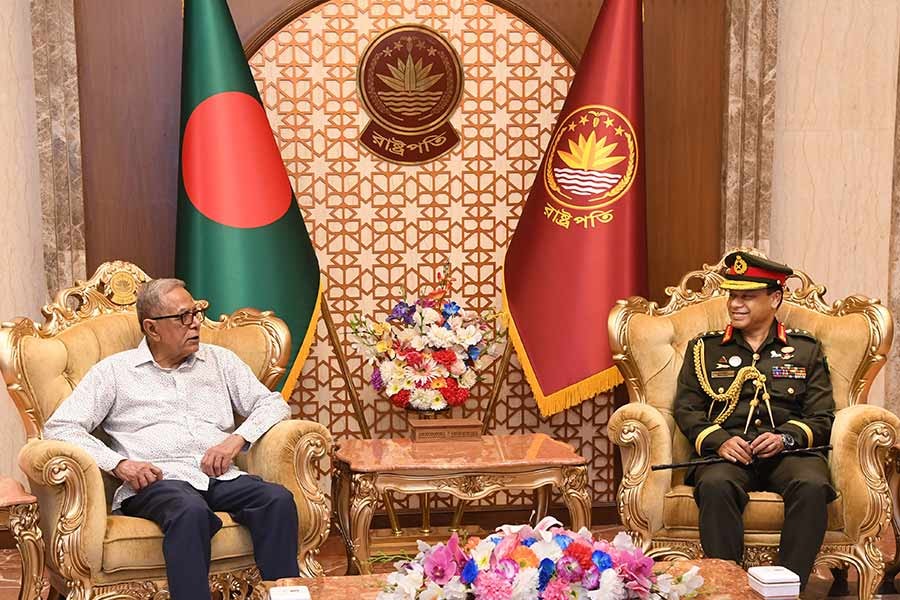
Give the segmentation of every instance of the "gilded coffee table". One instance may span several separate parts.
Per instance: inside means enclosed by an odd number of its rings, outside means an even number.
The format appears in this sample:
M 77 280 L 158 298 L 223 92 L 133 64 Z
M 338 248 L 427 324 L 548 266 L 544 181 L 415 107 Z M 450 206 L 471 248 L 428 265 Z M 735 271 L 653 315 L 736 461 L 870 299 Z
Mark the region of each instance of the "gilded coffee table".
M 352 439 L 341 442 L 336 450 L 332 494 L 341 528 L 347 540 L 348 561 L 352 573 L 356 561 L 361 573 L 370 573 L 369 531 L 374 511 L 387 491 L 409 494 L 446 493 L 466 501 L 477 500 L 501 490 L 538 490 L 536 508 L 539 519 L 547 512 L 551 487 L 559 488 L 570 515 L 572 528 L 590 527 L 591 499 L 587 484 L 586 461 L 567 444 L 540 433 L 521 435 L 482 436 L 478 441 L 431 442 L 414 442 L 408 439 Z

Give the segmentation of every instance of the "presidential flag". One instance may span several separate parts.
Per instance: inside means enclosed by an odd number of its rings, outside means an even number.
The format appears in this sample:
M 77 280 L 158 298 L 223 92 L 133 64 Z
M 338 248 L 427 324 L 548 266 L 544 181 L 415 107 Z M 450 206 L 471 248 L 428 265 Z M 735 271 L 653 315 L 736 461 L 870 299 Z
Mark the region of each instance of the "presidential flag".
M 646 251 L 643 134 L 642 41 L 641 0 L 604 0 L 588 44 L 506 254 L 503 277 L 504 308 L 509 318 L 511 339 L 543 416 L 558 412 L 619 384 L 623 380 L 613 362 L 607 338 L 607 316 L 616 300 L 637 294 L 646 295 Z

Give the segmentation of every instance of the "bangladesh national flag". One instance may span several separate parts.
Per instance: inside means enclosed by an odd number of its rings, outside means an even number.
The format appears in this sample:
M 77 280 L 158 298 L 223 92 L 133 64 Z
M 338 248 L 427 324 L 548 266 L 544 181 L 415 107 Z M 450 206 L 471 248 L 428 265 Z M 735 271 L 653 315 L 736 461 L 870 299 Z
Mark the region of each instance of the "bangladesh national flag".
M 290 371 L 282 390 L 285 397 L 290 395 L 312 342 L 319 313 L 320 277 L 318 262 L 227 5 L 225 0 L 186 0 L 184 13 L 180 158 L 176 250 L 176 274 L 185 281 L 195 297 L 209 300 L 211 314 L 229 313 L 244 306 L 273 311 L 289 325 L 293 339 Z

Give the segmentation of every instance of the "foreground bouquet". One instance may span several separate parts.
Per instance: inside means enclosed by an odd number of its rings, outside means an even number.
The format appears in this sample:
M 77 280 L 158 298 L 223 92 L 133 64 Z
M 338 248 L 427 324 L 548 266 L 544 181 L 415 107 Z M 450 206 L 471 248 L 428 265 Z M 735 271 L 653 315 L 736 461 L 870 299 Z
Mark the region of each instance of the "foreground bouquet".
M 384 320 L 376 320 L 363 316 L 350 319 L 351 341 L 367 363 L 375 365 L 369 380 L 374 389 L 385 394 L 398 407 L 421 411 L 438 411 L 465 403 L 478 379 L 478 372 L 487 366 L 499 353 L 503 333 L 498 327 L 496 315 L 483 316 L 465 309 L 448 297 L 452 281 L 446 268 L 434 290 L 410 302 L 399 301 Z
M 667 574 L 653 575 L 653 561 L 636 548 L 627 534 L 619 533 L 612 542 L 594 540 L 587 529 L 575 533 L 565 529 L 550 516 L 533 528 L 526 526 L 504 526 L 484 540 L 472 536 L 462 548 L 455 532 L 446 544 L 431 546 L 419 541 L 420 552 L 414 560 L 395 563 L 396 571 L 388 576 L 386 585 L 376 600 L 606 600 L 655 599 L 676 600 L 693 597 L 704 582 L 696 567 L 677 577 Z

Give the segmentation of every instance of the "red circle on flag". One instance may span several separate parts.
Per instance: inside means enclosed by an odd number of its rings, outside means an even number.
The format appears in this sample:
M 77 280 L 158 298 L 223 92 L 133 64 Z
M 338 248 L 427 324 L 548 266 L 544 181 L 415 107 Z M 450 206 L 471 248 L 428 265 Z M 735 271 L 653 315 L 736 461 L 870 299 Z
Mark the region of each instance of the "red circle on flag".
M 277 146 L 264 110 L 260 103 L 250 95 L 239 92 L 224 92 L 208 98 L 199 104 L 192 113 L 185 128 L 182 150 L 182 173 L 185 190 L 190 201 L 204 216 L 224 225 L 239 228 L 254 228 L 271 224 L 285 214 L 292 201 L 292 190 Z

